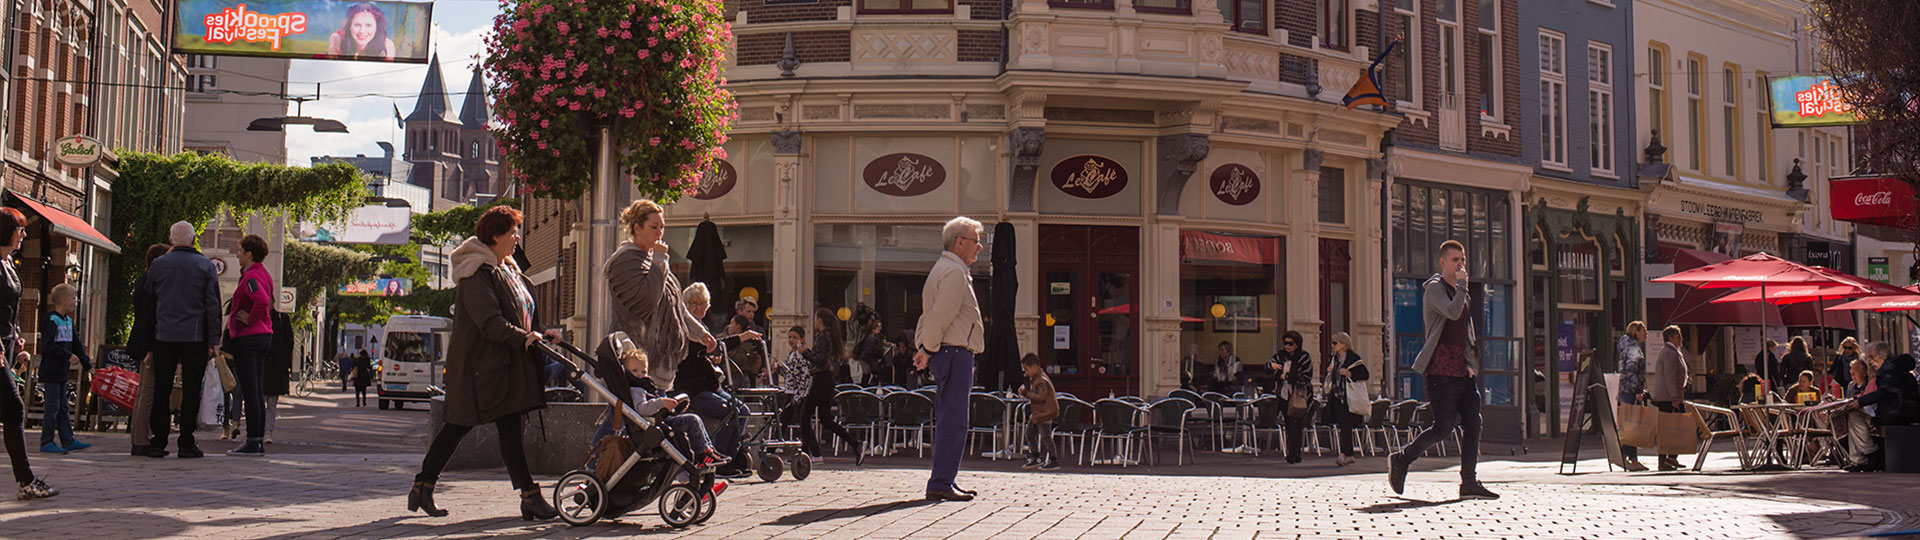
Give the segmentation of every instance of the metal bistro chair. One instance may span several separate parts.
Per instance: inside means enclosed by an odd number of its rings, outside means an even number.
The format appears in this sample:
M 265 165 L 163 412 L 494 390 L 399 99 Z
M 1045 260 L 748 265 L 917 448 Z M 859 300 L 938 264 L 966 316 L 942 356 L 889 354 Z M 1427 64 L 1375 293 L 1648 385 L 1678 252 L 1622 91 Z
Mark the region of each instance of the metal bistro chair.
M 1148 428 L 1141 422 L 1146 413 L 1145 409 L 1127 401 L 1109 398 L 1100 400 L 1094 403 L 1096 425 L 1095 436 L 1090 444 L 1091 463 L 1102 464 L 1099 454 L 1100 448 L 1105 441 L 1117 441 L 1119 446 L 1115 451 L 1114 458 L 1106 463 L 1126 466 L 1137 463 L 1137 459 L 1132 458 L 1132 445 L 1136 440 L 1144 442 L 1148 439 Z
M 835 395 L 835 402 L 838 406 L 839 422 L 845 429 L 864 431 L 863 444 L 866 448 L 855 449 L 868 455 L 875 455 L 874 448 L 877 434 L 882 430 L 882 399 L 874 393 L 864 390 L 841 391 Z M 836 438 L 835 449 L 837 456 L 841 443 Z
M 1413 400 L 1404 400 L 1393 405 L 1390 416 L 1392 433 L 1394 438 L 1392 446 L 1396 448 L 1403 447 L 1417 435 L 1419 427 L 1416 423 L 1417 409 L 1421 404 Z
M 1273 435 L 1277 444 L 1283 432 L 1280 421 L 1282 404 L 1279 398 L 1273 395 L 1264 395 L 1250 402 L 1251 416 L 1238 419 L 1237 424 L 1241 427 L 1243 446 L 1251 447 L 1253 455 L 1257 456 L 1260 450 L 1259 438 L 1262 433 L 1269 433 Z
M 1380 455 L 1382 448 L 1393 446 L 1390 437 L 1391 429 L 1388 423 L 1391 407 L 1391 402 L 1386 399 L 1377 399 L 1371 403 L 1371 410 L 1366 423 L 1361 427 L 1366 450 L 1372 456 Z M 1380 445 L 1375 446 L 1376 434 L 1379 438 Z
M 912 392 L 895 392 L 887 395 L 883 400 L 888 412 L 887 433 L 885 448 L 889 454 L 896 448 L 893 437 L 897 433 L 901 435 L 900 444 L 912 444 L 919 457 L 923 457 L 933 425 L 933 403 L 926 395 Z
M 1229 396 L 1216 392 L 1207 392 L 1200 394 L 1213 415 L 1210 419 L 1215 438 L 1215 451 L 1225 448 L 1224 441 L 1227 422 L 1229 416 L 1237 418 L 1239 414 L 1238 407 Z
M 852 383 L 840 383 L 835 385 L 835 391 L 838 392 L 861 390 L 863 389 L 860 385 Z
M 1195 407 L 1189 417 L 1189 422 L 1196 422 L 1211 432 L 1189 430 L 1189 435 L 1201 435 L 1203 439 L 1210 436 L 1214 439 L 1214 448 L 1218 449 L 1219 439 L 1218 432 L 1213 430 L 1218 424 L 1215 419 L 1219 416 L 1219 412 L 1211 401 L 1205 399 L 1201 394 L 1185 389 L 1176 389 L 1169 392 L 1168 398 L 1177 398 L 1186 400 Z
M 1703 436 L 1696 452 L 1697 456 L 1693 469 L 1696 473 L 1701 471 L 1712 443 L 1720 439 L 1734 439 L 1739 446 L 1738 422 L 1732 410 L 1694 402 L 1686 402 L 1687 407 L 1696 421 L 1697 426 Z M 1707 419 L 1708 414 L 1724 417 L 1729 427 L 1727 430 L 1715 430 L 1711 428 L 1711 422 Z M 1747 465 L 1745 461 L 1746 453 L 1742 450 L 1739 454 L 1743 468 Z
M 1084 465 L 1087 459 L 1087 445 L 1089 441 L 1088 435 L 1091 428 L 1086 422 L 1085 417 L 1092 408 L 1087 402 L 1071 397 L 1059 397 L 1060 415 L 1054 422 L 1052 437 L 1074 440 L 1074 452 L 1080 464 Z
M 967 435 L 968 443 L 967 455 L 975 454 L 975 440 L 982 435 L 989 437 L 989 444 L 999 445 L 1006 428 L 1006 418 L 1008 411 L 1008 403 L 993 395 L 984 393 L 971 393 L 969 397 L 969 414 Z M 997 446 L 994 451 L 1004 450 L 1005 446 Z
M 1170 397 L 1155 403 L 1148 407 L 1148 444 L 1150 463 L 1157 464 L 1157 441 L 1161 436 L 1172 435 L 1176 440 L 1176 464 L 1182 465 L 1191 448 L 1187 443 L 1188 424 L 1194 413 L 1200 411 L 1191 401 L 1180 397 Z

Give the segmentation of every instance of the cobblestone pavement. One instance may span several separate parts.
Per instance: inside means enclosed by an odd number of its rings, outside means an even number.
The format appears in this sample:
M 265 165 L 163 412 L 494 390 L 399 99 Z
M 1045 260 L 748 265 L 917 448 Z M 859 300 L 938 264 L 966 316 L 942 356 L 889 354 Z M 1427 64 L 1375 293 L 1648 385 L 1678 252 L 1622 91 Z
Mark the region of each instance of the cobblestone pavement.
M 1358 467 L 1336 468 L 1329 457 L 1286 466 L 1276 457 L 1226 456 L 1202 452 L 1198 464 L 1121 469 L 1070 466 L 1056 473 L 1021 472 L 1012 462 L 967 461 L 960 481 L 981 495 L 971 504 L 919 501 L 927 460 L 908 456 L 871 460 L 863 469 L 835 457 L 804 481 L 743 481 L 726 493 L 712 522 L 684 530 L 666 529 L 651 506 L 615 521 L 582 528 L 519 521 L 515 498 L 501 470 L 451 473 L 444 477 L 438 501 L 454 513 L 441 519 L 406 513 L 403 500 L 419 456 L 425 412 L 339 408 L 337 396 L 296 402 L 267 458 L 208 457 L 198 461 L 127 457 L 121 435 L 82 436 L 101 446 L 72 455 L 33 455 L 35 469 L 65 493 L 54 499 L 32 502 L 0 501 L 0 538 L 417 538 L 422 537 L 901 538 L 1823 538 L 1913 528 L 1920 513 L 1920 477 L 1811 471 L 1754 475 L 1730 473 L 1732 459 L 1716 454 L 1704 473 L 1598 473 L 1558 476 L 1556 453 L 1494 458 L 1481 465 L 1481 478 L 1504 496 L 1498 501 L 1455 501 L 1458 458 L 1426 458 L 1417 463 L 1406 496 L 1394 496 L 1384 486 L 1384 458 L 1363 458 Z M 1588 450 L 1581 471 L 1605 470 L 1595 450 Z M 207 440 L 203 448 L 225 450 L 225 442 Z M 360 423 L 358 436 L 336 431 Z

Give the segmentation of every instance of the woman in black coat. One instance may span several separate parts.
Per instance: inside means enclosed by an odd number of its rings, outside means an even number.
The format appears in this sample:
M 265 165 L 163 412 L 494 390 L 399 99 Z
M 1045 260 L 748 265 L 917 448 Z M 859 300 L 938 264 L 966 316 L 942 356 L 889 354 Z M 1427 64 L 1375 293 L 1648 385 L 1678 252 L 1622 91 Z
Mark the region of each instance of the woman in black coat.
M 1301 462 L 1305 428 L 1311 421 L 1310 415 L 1302 414 L 1296 416 L 1288 404 L 1296 395 L 1306 396 L 1311 410 L 1312 372 L 1311 354 L 1304 350 L 1302 335 L 1296 331 L 1289 331 L 1283 334 L 1281 351 L 1274 356 L 1268 367 L 1276 376 L 1276 393 L 1282 401 L 1287 441 L 1286 462 L 1292 464 Z
M 1358 382 L 1363 383 L 1369 380 L 1369 373 L 1360 356 L 1351 349 L 1351 336 L 1344 331 L 1332 335 L 1333 352 L 1325 379 L 1326 407 L 1338 429 L 1338 434 L 1340 456 L 1336 460 L 1337 467 L 1355 463 L 1356 449 L 1354 434 L 1366 420 L 1361 415 L 1351 412 L 1347 393 L 1349 383 Z
M 0 208 L 0 238 L 6 239 L 0 246 L 0 345 L 4 346 L 4 357 L 0 357 L 0 434 L 4 439 L 4 445 L 11 461 L 11 469 L 19 487 L 18 499 L 25 500 L 52 497 L 59 493 L 34 476 L 30 470 L 23 432 L 26 408 L 19 391 L 12 368 L 25 346 L 18 329 L 18 309 L 23 293 L 22 281 L 11 259 L 13 253 L 19 250 L 24 240 L 26 219 L 19 211 L 9 208 Z
M 547 520 L 559 515 L 541 494 L 530 473 L 522 445 L 521 414 L 544 407 L 539 361 L 531 347 L 542 338 L 533 328 L 534 303 L 528 283 L 510 257 L 520 240 L 521 214 L 507 206 L 489 208 L 476 223 L 476 237 L 467 239 L 451 256 L 458 285 L 451 339 L 446 357 L 444 424 L 432 441 L 408 498 L 408 511 L 423 510 L 430 516 L 444 516 L 448 513 L 432 504 L 434 484 L 461 440 L 474 426 L 490 422 L 496 427 L 502 458 L 521 499 L 521 515 L 526 520 Z

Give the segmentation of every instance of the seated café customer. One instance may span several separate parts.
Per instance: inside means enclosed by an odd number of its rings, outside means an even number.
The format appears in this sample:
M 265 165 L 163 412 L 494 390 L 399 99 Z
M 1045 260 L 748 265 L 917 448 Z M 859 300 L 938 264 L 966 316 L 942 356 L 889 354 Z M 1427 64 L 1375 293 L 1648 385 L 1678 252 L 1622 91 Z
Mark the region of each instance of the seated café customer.
M 1819 402 L 1820 391 L 1814 380 L 1814 373 L 1809 370 L 1803 370 L 1799 373 L 1796 383 L 1787 390 L 1786 396 L 1790 401 L 1800 404 L 1813 404 Z
M 1916 384 L 1913 373 L 1915 358 L 1908 353 L 1890 358 L 1891 346 L 1885 341 L 1869 343 L 1866 351 L 1869 360 L 1875 368 L 1875 375 L 1851 405 L 1837 413 L 1844 416 L 1849 438 L 1855 442 L 1849 450 L 1850 465 L 1845 469 L 1854 472 L 1874 471 L 1883 468 L 1884 458 L 1877 444 L 1871 438 L 1870 425 L 1911 425 L 1920 422 L 1920 384 Z
M 636 348 L 626 352 L 622 359 L 630 392 L 618 397 L 642 417 L 651 417 L 663 410 L 673 411 L 679 408 L 680 401 L 669 397 L 653 397 L 660 392 L 654 385 L 648 373 L 648 357 L 643 350 Z M 701 467 L 710 467 L 726 460 L 710 443 L 703 423 L 699 416 L 688 413 L 666 415 L 663 421 L 675 431 L 685 436 L 692 454 L 688 458 Z

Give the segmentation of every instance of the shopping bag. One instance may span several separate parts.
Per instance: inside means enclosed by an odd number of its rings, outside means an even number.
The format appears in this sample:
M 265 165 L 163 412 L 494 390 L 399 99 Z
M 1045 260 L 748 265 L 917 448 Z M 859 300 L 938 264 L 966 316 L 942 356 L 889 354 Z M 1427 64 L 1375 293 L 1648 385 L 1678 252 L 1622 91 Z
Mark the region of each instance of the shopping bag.
M 234 391 L 237 385 L 238 380 L 231 368 L 232 355 L 223 350 L 216 354 L 213 360 L 213 364 L 218 369 L 210 369 L 210 371 L 217 371 L 219 378 L 219 384 L 222 389 L 227 392 Z
M 1661 412 L 1657 414 L 1658 436 L 1658 454 L 1691 454 L 1697 451 L 1699 440 L 1698 426 L 1690 412 Z
M 1365 417 L 1373 412 L 1365 381 L 1351 381 L 1347 383 L 1346 394 L 1347 407 L 1350 413 Z
M 139 385 L 139 374 L 114 365 L 94 370 L 91 388 L 94 394 L 99 396 L 125 411 L 134 411 Z
M 215 362 L 210 360 L 209 365 L 203 378 L 203 389 L 198 418 L 198 425 L 205 426 L 222 426 L 225 391 L 222 386 L 219 371 Z
M 1658 446 L 1656 418 L 1657 410 L 1650 406 L 1627 403 L 1620 403 L 1618 407 L 1619 417 L 1619 442 L 1624 445 L 1642 448 L 1654 448 Z

